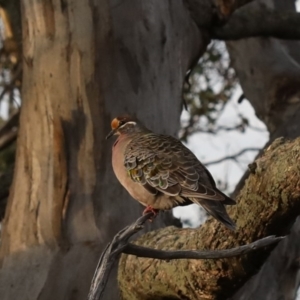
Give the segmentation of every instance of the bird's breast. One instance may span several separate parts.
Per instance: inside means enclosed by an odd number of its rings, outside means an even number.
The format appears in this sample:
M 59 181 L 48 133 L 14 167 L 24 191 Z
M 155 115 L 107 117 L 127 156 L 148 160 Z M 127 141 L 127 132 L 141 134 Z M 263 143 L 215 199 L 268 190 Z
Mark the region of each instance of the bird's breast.
M 140 202 L 144 205 L 152 205 L 147 203 L 154 197 L 146 190 L 145 190 L 143 186 L 138 183 L 134 182 L 129 175 L 124 165 L 124 154 L 127 146 L 131 140 L 130 138 L 121 136 L 115 143 L 112 150 L 112 164 L 114 172 L 117 178 L 124 188 L 129 192 L 132 197 Z
M 115 143 L 112 150 L 112 164 L 114 172 L 117 178 L 122 185 L 129 193 L 134 199 L 138 201 L 145 206 L 151 206 L 156 209 L 167 210 L 179 205 L 182 205 L 183 199 L 179 197 L 170 196 L 160 192 L 156 196 L 151 193 L 141 184 L 133 181 L 127 171 L 124 165 L 124 155 L 126 148 L 131 140 L 130 138 L 120 136 Z

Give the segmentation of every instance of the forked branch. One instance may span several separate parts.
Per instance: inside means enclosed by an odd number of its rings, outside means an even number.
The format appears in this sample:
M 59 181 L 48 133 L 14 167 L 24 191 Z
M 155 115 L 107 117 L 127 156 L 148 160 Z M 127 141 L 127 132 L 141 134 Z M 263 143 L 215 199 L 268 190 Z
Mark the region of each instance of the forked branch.
M 118 259 L 121 253 L 131 254 L 140 257 L 145 257 L 165 260 L 180 259 L 213 259 L 226 258 L 246 254 L 250 252 L 275 243 L 281 241 L 284 237 L 269 236 L 256 241 L 250 244 L 230 249 L 217 250 L 211 251 L 183 250 L 177 251 L 164 251 L 140 246 L 129 243 L 129 238 L 143 228 L 143 224 L 149 219 L 153 217 L 153 213 L 149 213 L 139 218 L 131 225 L 126 227 L 119 232 L 107 246 L 101 255 L 93 278 L 88 297 L 88 300 L 99 300 L 103 294 L 111 270 L 113 266 Z

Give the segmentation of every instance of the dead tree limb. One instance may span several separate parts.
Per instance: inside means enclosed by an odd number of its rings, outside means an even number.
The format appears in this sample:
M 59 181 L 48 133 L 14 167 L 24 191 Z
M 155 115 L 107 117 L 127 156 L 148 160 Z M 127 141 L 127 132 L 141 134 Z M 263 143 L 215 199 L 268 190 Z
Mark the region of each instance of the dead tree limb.
M 114 264 L 118 259 L 120 255 L 128 243 L 129 238 L 143 228 L 143 224 L 149 219 L 154 216 L 152 212 L 143 216 L 138 219 L 132 224 L 119 231 L 117 235 L 114 237 L 112 242 L 107 245 L 100 257 L 92 282 L 90 290 L 88 297 L 88 300 L 96 300 L 100 299 L 105 289 L 106 284 L 108 280 L 109 274 Z

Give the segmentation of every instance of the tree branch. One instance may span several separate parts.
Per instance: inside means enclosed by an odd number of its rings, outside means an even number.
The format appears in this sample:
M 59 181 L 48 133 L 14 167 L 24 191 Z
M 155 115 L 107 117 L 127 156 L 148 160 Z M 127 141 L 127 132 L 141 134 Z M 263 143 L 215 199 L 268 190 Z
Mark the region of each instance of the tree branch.
M 129 238 L 143 228 L 143 224 L 149 219 L 153 217 L 153 213 L 149 213 L 139 218 L 131 225 L 126 227 L 117 233 L 113 239 L 113 241 L 107 245 L 100 258 L 92 281 L 88 297 L 88 300 L 96 300 L 100 299 L 105 289 L 106 284 L 111 270 L 113 266 L 128 243 Z
M 236 200 L 238 204 L 228 208 L 229 215 L 236 222 L 238 230 L 234 232 L 230 231 L 213 219 L 208 219 L 204 225 L 197 229 L 178 228 L 170 227 L 147 233 L 135 241 L 137 245 L 161 250 L 208 249 L 212 250 L 233 248 L 244 244 L 248 244 L 269 235 L 282 235 L 288 233 L 292 224 L 299 212 L 300 204 L 299 157 L 300 138 L 293 141 L 274 143 L 264 151 L 263 156 L 256 160 L 256 165 Z M 266 249 L 228 259 L 229 258 L 203 260 L 199 259 L 175 259 L 169 262 L 162 260 L 146 258 L 141 258 L 131 255 L 121 255 L 118 274 L 119 284 L 123 299 L 133 300 L 166 298 L 211 299 L 227 299 L 234 291 L 259 270 L 271 249 Z
M 226 160 L 236 160 L 236 158 L 249 151 L 259 151 L 262 149 L 260 148 L 245 148 L 235 154 L 228 156 L 212 161 L 208 162 L 206 162 L 202 163 L 206 166 L 220 163 Z
M 205 133 L 215 135 L 219 133 L 221 131 L 225 131 L 227 132 L 232 131 L 243 132 L 247 129 L 250 129 L 254 131 L 260 132 L 264 132 L 268 131 L 266 129 L 253 126 L 244 124 L 241 123 L 231 127 L 225 126 L 218 126 L 215 128 L 201 129 L 203 128 L 193 128 L 191 124 L 190 124 L 180 130 L 184 132 L 179 134 L 181 139 L 185 139 L 189 136 L 193 134 L 200 133 Z
M 0 129 L 0 151 L 4 149 L 9 146 L 12 142 L 14 142 L 17 137 L 17 127 L 19 123 L 19 117 L 20 113 L 18 112 L 11 116 L 11 117 Z
M 4 86 L 3 89 L 3 90 L 0 95 L 0 101 L 2 100 L 6 93 L 7 93 L 14 89 L 16 85 L 15 84 L 16 81 L 21 78 L 22 74 L 22 65 L 20 64 L 18 64 L 15 72 L 9 83 Z
M 252 3 L 245 6 L 234 12 L 229 19 L 223 26 L 216 26 L 212 28 L 211 34 L 213 39 L 230 40 L 236 40 L 251 37 L 272 37 L 282 39 L 300 39 L 300 13 L 285 11 L 272 10 L 261 5 L 258 8 L 256 2 L 254 6 Z
M 128 241 L 130 237 L 142 229 L 145 222 L 153 216 L 153 212 L 139 218 L 132 224 L 123 229 L 114 237 L 112 242 L 108 244 L 101 255 L 91 284 L 88 300 L 96 300 L 100 299 L 105 289 L 109 277 L 110 271 L 122 252 L 140 257 L 152 258 L 165 260 L 182 259 L 214 259 L 227 258 L 246 254 L 253 251 L 281 241 L 284 237 L 269 236 L 249 244 L 229 249 L 210 251 L 211 250 L 203 251 L 190 250 L 174 251 L 166 251 L 149 248 L 131 244 Z
M 129 244 L 124 248 L 123 253 L 128 254 L 134 255 L 140 257 L 152 258 L 157 259 L 165 260 L 182 259 L 214 259 L 227 258 L 246 254 L 253 251 L 275 243 L 280 241 L 285 238 L 283 237 L 268 236 L 249 244 L 229 249 L 215 250 L 200 251 L 194 250 L 187 250 L 169 251 L 154 249 L 133 244 Z

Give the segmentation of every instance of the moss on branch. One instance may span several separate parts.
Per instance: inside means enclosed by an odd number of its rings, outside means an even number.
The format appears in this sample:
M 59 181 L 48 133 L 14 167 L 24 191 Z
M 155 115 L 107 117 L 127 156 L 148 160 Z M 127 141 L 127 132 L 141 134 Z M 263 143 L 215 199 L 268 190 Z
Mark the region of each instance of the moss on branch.
M 209 219 L 204 225 L 197 229 L 181 229 L 170 227 L 151 232 L 141 237 L 135 244 L 166 250 L 181 250 L 226 249 L 249 243 L 268 235 L 275 234 L 281 235 L 287 233 L 295 218 L 300 213 L 300 138 L 293 141 L 276 140 L 252 166 L 252 172 L 245 185 L 236 199 L 238 204 L 228 209 L 230 215 L 237 223 L 237 232 L 232 232 L 213 219 Z M 231 294 L 259 269 L 266 257 L 273 248 L 269 248 L 265 250 L 234 258 L 213 260 L 181 260 L 165 261 L 153 259 L 139 258 L 133 256 L 123 255 L 120 261 L 119 270 L 119 282 L 123 299 L 133 300 L 138 299 L 223 299 Z

